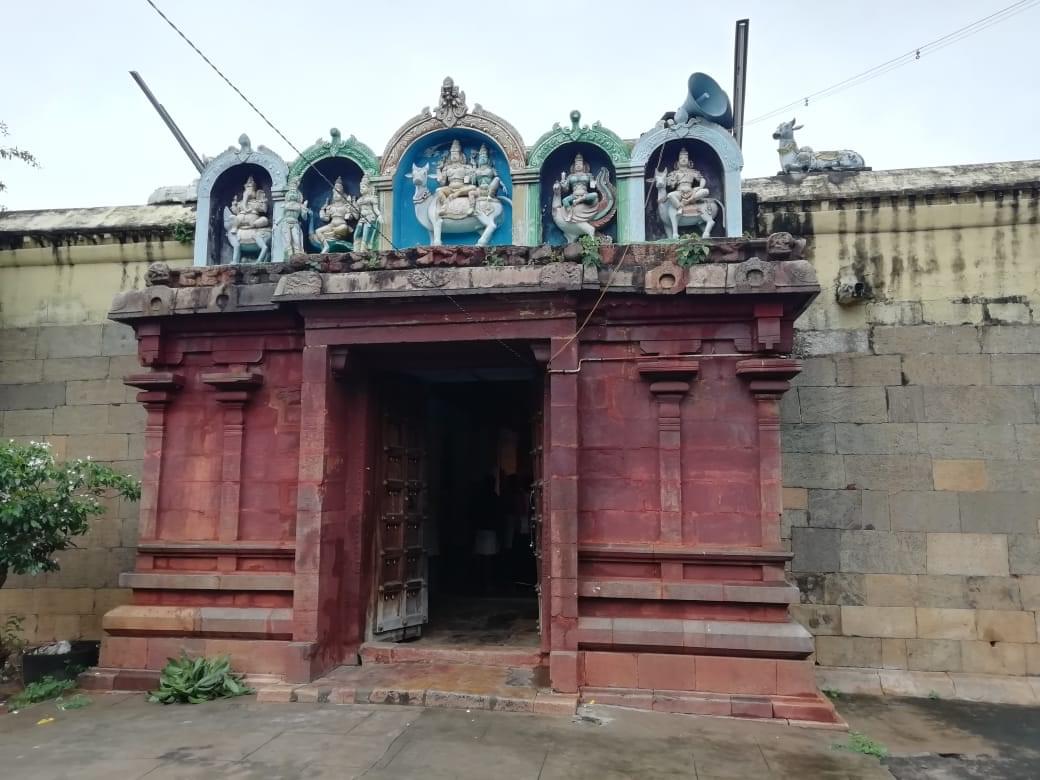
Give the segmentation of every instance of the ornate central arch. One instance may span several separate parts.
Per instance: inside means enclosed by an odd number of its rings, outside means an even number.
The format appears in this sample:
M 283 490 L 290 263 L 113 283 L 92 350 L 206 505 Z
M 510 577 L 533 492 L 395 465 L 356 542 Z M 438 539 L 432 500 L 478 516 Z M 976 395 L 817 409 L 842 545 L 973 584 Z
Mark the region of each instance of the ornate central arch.
M 477 103 L 471 112 L 465 102 L 465 93 L 455 87 L 451 78 L 446 78 L 442 86 L 439 104 L 433 112 L 427 107 L 406 122 L 397 130 L 388 143 L 380 162 L 380 174 L 388 176 L 394 174 L 402 157 L 410 146 L 420 138 L 430 133 L 447 128 L 466 128 L 485 134 L 494 140 L 503 152 L 512 170 L 519 170 L 525 167 L 526 150 L 519 132 L 509 123 L 497 115 L 484 109 Z

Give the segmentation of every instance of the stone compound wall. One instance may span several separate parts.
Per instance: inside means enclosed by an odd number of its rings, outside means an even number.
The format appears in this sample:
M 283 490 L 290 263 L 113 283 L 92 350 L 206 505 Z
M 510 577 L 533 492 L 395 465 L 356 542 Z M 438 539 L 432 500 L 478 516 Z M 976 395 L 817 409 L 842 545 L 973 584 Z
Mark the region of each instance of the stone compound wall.
M 160 259 L 186 265 L 191 263 L 191 246 L 161 239 L 162 230 L 153 223 L 171 223 L 193 213 L 180 205 L 99 210 L 95 222 L 83 222 L 83 213 L 45 212 L 8 212 L 0 217 L 0 435 L 6 439 L 48 441 L 59 458 L 91 457 L 135 476 L 140 475 L 144 413 L 135 400 L 136 391 L 121 383 L 124 376 L 139 369 L 132 329 L 105 321 L 114 292 L 141 286 L 148 262 Z M 11 575 L 0 591 L 0 623 L 11 615 L 23 616 L 26 637 L 31 641 L 101 637 L 100 619 L 106 611 L 127 602 L 131 591 L 118 588 L 119 573 L 133 569 L 137 529 L 137 504 L 114 500 L 75 549 L 60 553 L 61 571 L 33 577 Z M 67 230 L 51 244 L 37 239 L 48 227 L 57 227 L 76 222 L 77 235 Z M 24 230 L 35 237 L 11 237 Z
M 1040 180 L 1040 162 L 965 167 L 865 173 L 836 184 L 815 176 L 796 186 L 774 179 L 744 182 L 760 199 L 760 231 L 787 229 L 810 236 L 810 253 L 825 291 L 799 322 L 798 346 L 806 368 L 783 403 L 785 466 L 785 530 L 795 554 L 790 575 L 803 592 L 794 614 L 817 636 L 817 660 L 821 665 L 1040 675 L 1037 612 L 1040 608 L 1040 390 L 1040 232 L 1035 181 Z M 51 439 L 57 451 L 114 460 L 133 474 L 139 467 L 141 417 L 119 380 L 134 365 L 124 330 L 104 321 L 114 291 L 135 287 L 150 258 L 189 266 L 191 250 L 170 241 L 54 250 L 0 251 L 0 436 Z M 131 569 L 137 510 L 116 506 L 78 550 L 69 552 L 62 572 L 30 580 L 14 577 L 0 591 L 0 619 L 11 613 L 26 615 L 31 638 L 98 636 L 100 615 L 126 598 L 116 585 L 119 572 Z M 844 307 L 835 303 L 833 284 L 850 273 L 870 283 L 876 296 L 871 302 Z
M 797 189 L 767 179 L 747 183 L 762 196 L 762 221 L 767 226 L 795 223 L 812 237 L 812 258 L 825 292 L 799 322 L 798 348 L 806 366 L 782 406 L 785 479 L 785 531 L 795 552 L 790 574 L 803 594 L 795 616 L 815 634 L 819 665 L 1040 676 L 1037 612 L 1040 608 L 1040 233 L 1036 185 L 1015 185 L 1002 165 L 964 170 L 882 172 L 858 179 L 861 192 L 850 195 L 819 177 Z M 851 274 L 870 283 L 876 296 L 869 302 L 840 307 L 833 296 L 837 279 Z M 1037 163 L 1023 163 L 1019 175 L 1037 181 Z

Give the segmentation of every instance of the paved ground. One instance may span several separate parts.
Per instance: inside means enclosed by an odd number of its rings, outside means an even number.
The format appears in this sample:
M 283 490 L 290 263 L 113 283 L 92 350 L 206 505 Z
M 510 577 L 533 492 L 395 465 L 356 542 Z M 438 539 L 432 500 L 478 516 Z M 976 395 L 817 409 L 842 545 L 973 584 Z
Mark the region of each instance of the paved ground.
M 897 778 L 901 780 L 1033 777 L 1037 774 L 1014 774 L 1039 760 L 1040 711 L 1004 706 L 849 698 L 838 703 L 853 727 L 888 745 L 896 755 L 883 765 L 877 759 L 833 747 L 848 737 L 842 732 L 743 721 L 659 714 L 600 707 L 582 708 L 583 717 L 567 718 L 514 713 L 361 705 L 259 704 L 249 699 L 170 707 L 147 704 L 140 695 L 95 695 L 92 706 L 62 713 L 46 702 L 13 715 L 0 715 L 0 776 L 6 779 L 177 778 L 362 778 L 382 780 L 390 778 L 532 780 L 641 778 L 694 778 L 700 780 L 787 778 L 806 780 Z M 967 754 L 969 758 L 936 756 L 940 752 Z M 974 760 L 976 753 L 995 758 Z M 36 725 L 51 716 L 54 722 Z

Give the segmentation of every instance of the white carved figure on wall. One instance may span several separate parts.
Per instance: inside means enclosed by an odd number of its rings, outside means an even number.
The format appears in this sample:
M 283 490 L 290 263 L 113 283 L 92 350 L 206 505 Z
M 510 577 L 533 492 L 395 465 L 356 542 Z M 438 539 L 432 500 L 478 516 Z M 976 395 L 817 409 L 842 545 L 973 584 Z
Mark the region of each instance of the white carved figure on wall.
M 311 237 L 313 242 L 320 245 L 322 253 L 332 251 L 332 243 L 348 243 L 353 233 L 353 227 L 349 223 L 357 219 L 357 211 L 353 199 L 345 190 L 341 176 L 336 178 L 329 198 L 319 211 L 319 218 L 326 224 L 316 229 Z M 349 249 L 345 245 L 336 249 Z
M 607 224 L 616 211 L 616 195 L 607 167 L 601 167 L 596 176 L 592 177 L 590 167 L 581 154 L 576 154 L 569 171 L 561 172 L 559 181 L 553 183 L 552 213 L 553 221 L 569 242 L 576 240 L 582 235 L 595 236 L 597 228 Z
M 487 246 L 504 212 L 503 202 L 512 203 L 505 195 L 503 185 L 486 146 L 482 145 L 473 160 L 468 161 L 457 138 L 452 142 L 448 155 L 439 162 L 434 177 L 440 186 L 431 194 L 427 183 L 429 176 L 429 163 L 419 166 L 413 164 L 411 179 L 415 189 L 413 197 L 416 218 L 429 233 L 431 246 L 439 246 L 442 242 L 442 233 L 459 234 L 478 232 L 477 246 Z
M 794 138 L 794 131 L 802 129 L 803 125 L 796 125 L 796 118 L 789 121 L 780 123 L 772 137 L 779 141 L 778 152 L 782 173 L 806 173 L 816 171 L 861 170 L 865 168 L 864 158 L 857 152 L 850 150 L 844 150 L 816 152 L 809 146 L 799 147 Z
M 708 238 L 723 209 L 721 202 L 712 197 L 702 173 L 691 165 L 688 150 L 684 147 L 679 153 L 675 170 L 669 172 L 667 168 L 656 171 L 653 179 L 657 192 L 658 216 L 669 238 L 678 239 L 680 226 L 702 226 L 701 238 Z
M 377 248 L 382 212 L 379 206 L 378 195 L 374 192 L 367 174 L 362 177 L 360 184 L 359 195 L 354 204 L 358 214 L 358 221 L 353 233 L 354 250 Z
M 306 200 L 303 200 L 300 191 L 294 186 L 286 191 L 283 210 L 283 215 L 280 222 L 285 248 L 289 256 L 306 252 L 301 221 L 310 218 L 311 211 Z
M 270 221 L 267 216 L 269 205 L 267 194 L 263 189 L 258 188 L 253 177 L 249 176 L 243 187 L 241 198 L 237 195 L 233 197 L 231 204 L 224 211 L 224 225 L 227 238 L 233 249 L 232 264 L 238 264 L 241 260 L 242 249 L 257 253 L 257 262 L 264 262 L 268 257 L 271 236 Z

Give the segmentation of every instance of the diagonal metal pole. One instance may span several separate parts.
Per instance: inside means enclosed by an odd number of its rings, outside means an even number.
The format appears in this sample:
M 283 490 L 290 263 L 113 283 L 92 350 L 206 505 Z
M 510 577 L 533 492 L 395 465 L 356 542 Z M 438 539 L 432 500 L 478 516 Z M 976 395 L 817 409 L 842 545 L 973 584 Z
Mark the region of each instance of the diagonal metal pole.
M 165 109 L 157 100 L 137 71 L 130 71 L 131 76 L 160 116 L 196 169 L 201 173 L 205 167 L 202 160 L 189 143 L 179 128 Z

